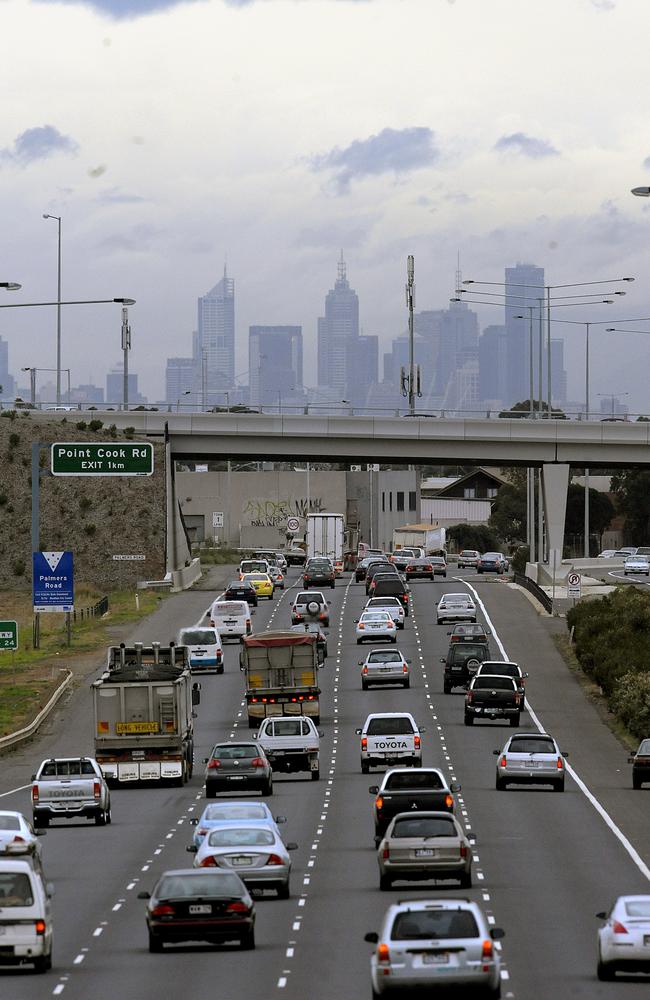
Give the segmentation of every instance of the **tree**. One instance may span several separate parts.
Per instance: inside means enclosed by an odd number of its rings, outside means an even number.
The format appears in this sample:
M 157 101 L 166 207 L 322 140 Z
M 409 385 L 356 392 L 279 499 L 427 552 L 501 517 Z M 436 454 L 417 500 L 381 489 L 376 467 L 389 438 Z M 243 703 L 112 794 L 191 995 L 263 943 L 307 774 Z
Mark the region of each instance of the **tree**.
M 507 483 L 501 486 L 493 503 L 488 524 L 498 535 L 504 541 L 522 541 L 526 533 L 526 517 L 527 509 L 526 488 L 525 480 L 521 483 Z
M 509 410 L 504 410 L 499 413 L 499 418 L 525 418 L 530 416 L 531 408 L 529 399 L 515 403 Z M 548 418 L 548 404 L 543 400 L 540 407 L 538 400 L 533 400 L 533 404 L 532 409 L 534 413 L 542 412 L 542 419 Z M 550 415 L 550 419 L 567 419 L 566 415 L 561 409 L 551 408 Z
M 495 533 L 487 525 L 460 523 L 447 528 L 447 538 L 454 543 L 455 548 L 459 551 L 466 549 L 474 549 L 480 552 L 492 551 L 498 548 L 499 543 Z
M 608 526 L 615 515 L 616 511 L 608 495 L 593 489 L 589 489 L 589 510 L 590 532 L 600 535 Z M 584 531 L 584 487 L 577 484 L 570 484 L 568 490 L 565 526 L 565 535 L 582 535 Z
M 650 472 L 643 469 L 628 469 L 615 472 L 611 480 L 611 490 L 616 497 L 619 512 L 625 516 L 624 534 L 626 542 L 632 541 L 637 544 L 644 544 L 650 535 Z

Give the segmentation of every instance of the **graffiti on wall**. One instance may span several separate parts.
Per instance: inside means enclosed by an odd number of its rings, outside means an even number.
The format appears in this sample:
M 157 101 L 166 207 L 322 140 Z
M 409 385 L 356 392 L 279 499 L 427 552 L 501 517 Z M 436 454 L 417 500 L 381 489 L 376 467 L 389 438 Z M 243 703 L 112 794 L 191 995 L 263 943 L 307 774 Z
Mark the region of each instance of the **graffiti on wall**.
M 249 517 L 251 526 L 256 527 L 283 527 L 290 516 L 306 517 L 308 513 L 319 513 L 325 509 L 322 498 L 309 497 L 309 512 L 307 497 L 288 497 L 277 499 L 254 497 L 245 501 L 241 513 Z

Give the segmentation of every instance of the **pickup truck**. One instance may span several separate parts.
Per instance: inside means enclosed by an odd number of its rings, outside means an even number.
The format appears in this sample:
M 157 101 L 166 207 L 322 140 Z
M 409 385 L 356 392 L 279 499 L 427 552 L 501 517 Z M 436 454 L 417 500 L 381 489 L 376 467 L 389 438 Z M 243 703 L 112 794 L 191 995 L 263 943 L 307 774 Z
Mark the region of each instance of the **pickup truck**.
M 96 825 L 104 825 L 111 822 L 111 806 L 109 789 L 100 767 L 94 758 L 86 757 L 52 758 L 43 761 L 38 770 L 32 777 L 32 786 L 31 790 L 34 828 L 47 827 L 52 819 L 61 818 L 74 819 L 82 817 L 94 818 Z
M 460 784 L 455 783 L 449 784 L 442 771 L 434 768 L 423 768 L 415 771 L 409 768 L 396 767 L 387 771 L 380 786 L 372 785 L 368 791 L 376 796 L 374 804 L 375 848 L 379 845 L 383 835 L 391 820 L 399 813 L 416 811 L 439 811 L 454 812 L 455 803 L 452 793 L 462 790 Z
M 319 766 L 320 734 L 310 717 L 267 717 L 261 724 L 259 731 L 253 735 L 266 754 L 274 771 L 295 772 L 311 772 L 311 780 L 318 781 L 320 776 Z
M 465 725 L 472 725 L 475 718 L 504 719 L 509 719 L 511 727 L 518 727 L 523 700 L 518 688 L 516 681 L 509 677 L 488 675 L 475 676 L 472 680 L 465 699 L 465 710 L 464 721 Z
M 356 730 L 356 734 L 361 736 L 360 746 L 361 760 L 361 772 L 365 774 L 369 773 L 370 766 L 402 763 L 421 767 L 422 755 L 420 734 L 424 732 L 424 728 L 418 727 L 411 713 L 374 713 L 368 716 L 362 728 Z

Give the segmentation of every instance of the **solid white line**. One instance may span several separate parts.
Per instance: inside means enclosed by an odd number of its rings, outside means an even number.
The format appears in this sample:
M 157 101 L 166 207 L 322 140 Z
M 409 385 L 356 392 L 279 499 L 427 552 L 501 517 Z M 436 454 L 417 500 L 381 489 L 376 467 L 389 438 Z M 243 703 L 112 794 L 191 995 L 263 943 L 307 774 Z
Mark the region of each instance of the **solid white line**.
M 565 767 L 581 791 L 601 817 L 645 878 L 650 881 L 650 869 L 632 844 L 620 829 L 604 807 L 580 777 L 572 766 L 566 762 Z M 484 615 L 486 622 L 490 628 L 504 660 L 509 660 L 506 650 L 482 601 L 473 587 L 469 583 L 465 584 L 472 592 Z M 546 732 L 545 728 L 531 706 L 528 696 L 526 696 L 526 707 L 532 720 L 540 733 Z
M 31 784 L 25 784 L 27 785 L 19 786 L 6 792 L 0 793 L 0 797 L 8 796 L 20 791 L 31 787 Z

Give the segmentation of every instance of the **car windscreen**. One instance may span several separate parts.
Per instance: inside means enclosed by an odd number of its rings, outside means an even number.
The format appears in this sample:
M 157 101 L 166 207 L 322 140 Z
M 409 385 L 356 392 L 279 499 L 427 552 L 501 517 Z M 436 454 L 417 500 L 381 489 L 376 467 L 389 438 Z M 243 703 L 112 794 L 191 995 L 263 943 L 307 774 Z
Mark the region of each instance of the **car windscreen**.
M 419 837 L 423 838 L 442 837 L 457 837 L 458 833 L 453 818 L 423 817 L 424 818 L 410 817 L 406 819 L 400 819 L 396 821 L 391 836 L 396 839 Z
M 272 833 L 268 830 L 256 828 L 228 828 L 214 830 L 208 836 L 208 844 L 212 847 L 238 847 L 267 846 L 273 845 L 275 839 Z
M 18 817 L 9 815 L 0 815 L 0 830 L 9 831 L 20 831 L 21 827 Z
M 369 663 L 380 663 L 401 662 L 402 658 L 399 652 L 391 650 L 376 650 L 369 654 L 367 661 Z
M 435 940 L 448 939 L 462 939 L 478 937 L 479 931 L 473 914 L 467 910 L 443 910 L 412 910 L 400 913 L 396 916 L 390 936 L 394 940 L 431 939 Z
M 396 735 L 413 734 L 414 730 L 410 719 L 403 717 L 389 717 L 385 718 L 375 718 L 370 720 L 366 733 L 368 736 L 383 735 L 387 736 Z
M 400 608 L 401 606 L 397 598 L 390 597 L 380 599 L 376 598 L 372 598 L 369 602 L 367 606 L 368 609 L 378 609 L 382 607 Z
M 469 659 L 475 658 L 476 659 L 484 660 L 488 654 L 486 646 L 476 643 L 459 643 L 453 645 L 451 649 L 453 662 L 465 662 Z
M 295 603 L 300 604 L 306 604 L 311 602 L 324 603 L 323 595 L 318 592 L 309 591 L 298 594 Z
M 386 612 L 364 612 L 361 617 L 361 622 L 385 622 L 390 620 L 390 615 Z
M 378 595 L 401 593 L 406 593 L 406 586 L 396 577 L 394 581 L 388 578 L 385 578 L 378 581 L 374 592 Z
M 243 614 L 246 612 L 247 608 L 244 602 L 220 602 L 212 606 L 212 616 L 224 618 L 235 617 Z
M 33 906 L 33 893 L 30 879 L 26 873 L 6 872 L 0 869 L 0 908 Z
M 483 677 L 477 677 L 473 683 L 473 689 L 488 690 L 513 690 L 513 683 L 510 678 L 502 677 L 497 677 L 491 675 Z
M 331 572 L 332 567 L 329 560 L 320 560 L 314 559 L 309 561 L 307 569 L 311 572 L 316 571 L 314 570 Z
M 211 821 L 268 819 L 268 811 L 264 806 L 254 804 L 222 803 L 208 806 L 203 815 L 202 820 Z
M 650 899 L 638 899 L 634 900 L 627 900 L 625 903 L 625 907 L 626 915 L 630 917 L 650 918 Z
M 556 749 L 552 740 L 535 737 L 518 737 L 511 740 L 508 749 L 508 753 L 517 753 L 532 754 L 537 753 L 556 755 Z
M 277 720 L 273 722 L 273 734 L 278 737 L 307 735 L 309 731 L 306 723 L 299 719 L 294 720 Z
M 193 898 L 215 898 L 228 897 L 241 898 L 243 894 L 243 886 L 238 876 L 234 874 L 223 873 L 211 873 L 196 875 L 172 875 L 163 877 L 156 887 L 153 895 L 158 899 Z
M 254 745 L 246 745 L 242 746 L 216 746 L 212 753 L 212 757 L 223 760 L 233 759 L 252 758 L 259 755 L 259 749 Z
M 644 739 L 641 743 L 636 753 L 643 755 L 650 754 L 650 739 Z
M 502 558 L 501 554 L 492 552 L 493 553 L 485 553 L 482 557 L 482 559 L 487 560 L 493 561 Z
M 250 573 L 245 576 L 243 582 L 269 582 L 267 573 Z
M 217 641 L 214 629 L 191 629 L 181 631 L 181 644 L 190 645 L 215 645 Z
M 386 783 L 383 789 L 392 791 L 399 790 L 412 790 L 423 789 L 438 790 L 445 787 L 439 775 L 435 772 L 418 770 L 413 772 L 399 771 L 387 776 Z

